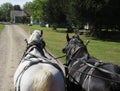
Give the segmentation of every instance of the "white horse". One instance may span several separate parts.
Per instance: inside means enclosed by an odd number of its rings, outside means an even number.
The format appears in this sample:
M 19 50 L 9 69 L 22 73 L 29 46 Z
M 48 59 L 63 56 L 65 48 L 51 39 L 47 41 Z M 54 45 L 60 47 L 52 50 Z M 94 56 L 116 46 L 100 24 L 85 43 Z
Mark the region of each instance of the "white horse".
M 28 40 L 28 45 L 25 53 L 22 60 L 21 61 L 14 75 L 14 85 L 15 91 L 65 91 L 65 83 L 64 76 L 65 76 L 64 72 L 64 68 L 62 68 L 63 64 L 57 61 L 58 60 L 48 58 L 47 52 L 46 54 L 44 50 L 45 44 L 45 43 L 42 38 L 42 31 L 36 30 L 32 33 L 32 34 Z

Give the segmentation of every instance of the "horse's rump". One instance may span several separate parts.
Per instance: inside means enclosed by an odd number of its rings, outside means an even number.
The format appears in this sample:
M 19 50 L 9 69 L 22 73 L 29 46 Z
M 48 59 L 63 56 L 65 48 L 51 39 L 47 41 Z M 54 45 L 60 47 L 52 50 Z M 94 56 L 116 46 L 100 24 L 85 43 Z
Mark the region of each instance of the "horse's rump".
M 51 72 L 50 73 L 49 69 L 40 69 L 40 70 L 36 72 L 36 74 L 34 78 L 34 83 L 33 88 L 34 90 L 32 91 L 49 91 L 53 82 L 53 76 Z

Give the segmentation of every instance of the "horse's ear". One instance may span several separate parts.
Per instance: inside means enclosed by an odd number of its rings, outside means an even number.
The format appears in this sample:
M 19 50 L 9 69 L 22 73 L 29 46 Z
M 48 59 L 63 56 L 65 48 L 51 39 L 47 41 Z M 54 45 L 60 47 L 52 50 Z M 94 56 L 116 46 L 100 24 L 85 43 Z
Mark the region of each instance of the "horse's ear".
M 70 40 L 68 32 L 66 36 L 67 42 L 71 41 Z
M 43 30 L 41 30 L 41 37 L 43 34 Z

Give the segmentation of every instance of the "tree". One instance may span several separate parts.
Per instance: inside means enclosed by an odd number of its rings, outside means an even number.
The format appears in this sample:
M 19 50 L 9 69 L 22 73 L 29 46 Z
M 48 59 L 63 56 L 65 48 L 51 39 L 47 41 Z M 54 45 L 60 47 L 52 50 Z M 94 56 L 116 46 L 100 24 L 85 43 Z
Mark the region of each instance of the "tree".
M 102 9 L 98 12 L 97 17 L 97 18 L 101 18 L 95 23 L 100 25 L 98 26 L 100 27 L 104 28 L 103 27 L 107 29 L 109 29 L 118 28 L 120 31 L 120 24 L 119 23 L 120 19 L 119 15 L 120 17 L 120 11 L 119 13 L 120 7 L 120 1 L 118 0 L 108 0 L 106 4 L 106 6 L 105 4 L 103 8 L 102 6 Z
M 27 2 L 23 5 L 23 9 L 25 13 L 29 16 L 33 15 L 32 14 L 32 2 Z
M 66 16 L 63 9 L 64 5 L 64 0 L 58 0 L 60 1 L 56 0 L 58 1 L 54 0 L 47 0 L 47 1 L 44 5 L 44 9 L 43 7 L 44 13 L 44 20 L 48 22 L 49 23 L 55 27 L 53 28 L 56 28 L 58 24 L 66 23 Z
M 46 1 L 47 0 L 34 0 L 32 4 L 32 9 L 31 7 L 32 15 L 33 19 L 38 21 L 42 20 L 43 14 L 43 6 Z
M 68 0 L 67 11 L 66 15 L 67 17 L 68 22 L 75 25 L 80 26 L 85 24 L 89 22 L 90 23 L 94 23 L 96 18 L 96 14 L 100 9 L 103 4 L 104 6 L 103 0 L 77 0 L 71 1 L 73 0 Z
M 14 5 L 13 9 L 16 10 L 20 10 L 21 11 L 22 10 L 20 6 L 21 5 Z
M 10 3 L 5 3 L 1 5 L 0 10 L 0 16 L 1 14 L 0 18 L 2 18 L 0 20 L 5 21 L 10 21 L 10 12 L 13 8 L 13 5 Z
M 80 27 L 84 21 L 84 17 L 82 15 L 82 11 L 85 11 L 83 9 L 85 8 L 81 8 L 81 0 L 77 0 L 71 1 L 73 0 L 68 0 L 67 8 L 66 11 L 67 9 L 66 14 L 67 20 L 69 24 L 73 26 L 77 26 Z

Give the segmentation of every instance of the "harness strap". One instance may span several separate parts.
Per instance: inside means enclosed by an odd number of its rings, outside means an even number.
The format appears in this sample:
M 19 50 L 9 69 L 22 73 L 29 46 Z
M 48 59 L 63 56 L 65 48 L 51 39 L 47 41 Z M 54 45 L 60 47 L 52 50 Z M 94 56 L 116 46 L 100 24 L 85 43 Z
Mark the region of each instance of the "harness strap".
M 92 68 L 94 68 L 106 73 L 118 76 L 120 76 L 120 74 L 114 73 L 108 70 L 98 67 L 94 65 L 92 65 L 88 63 L 83 60 L 84 61 L 80 61 Z M 99 63 L 101 63 L 100 61 Z
M 26 49 L 22 57 L 23 59 L 28 53 L 29 55 L 29 52 L 35 48 L 39 51 L 43 52 L 37 47 L 39 46 L 35 45 L 32 45 L 28 44 Z M 44 54 L 43 53 L 43 55 L 44 55 Z M 22 59 L 21 58 L 21 60 L 22 60 Z M 21 61 L 20 62 L 21 64 Z
M 38 59 L 38 61 L 40 61 L 42 63 L 51 64 L 52 65 L 60 71 L 61 71 L 64 76 L 64 73 L 60 67 L 58 67 L 60 66 L 55 63 L 51 62 L 43 62 L 43 58 L 44 60 L 48 60 L 48 59 L 43 57 L 41 58 L 31 53 L 29 53 L 30 55 Z M 31 61 L 33 60 L 28 59 Z M 50 58 L 49 60 L 51 60 Z
M 73 53 L 70 56 L 68 63 L 66 62 L 69 65 L 71 62 L 72 60 L 72 58 L 78 51 L 82 47 L 76 46 L 75 48 L 73 48 L 74 50 L 73 50 Z M 68 50 L 71 51 L 71 49 Z M 69 52 L 68 52 L 69 53 Z M 68 55 L 69 55 L 69 54 Z
M 95 70 L 95 68 L 91 68 L 87 74 L 88 74 L 83 82 L 82 87 L 85 88 L 85 85 L 88 84 L 87 89 L 87 91 L 90 91 L 90 86 L 89 88 L 90 84 L 92 75 Z M 95 62 L 95 66 L 94 64 L 95 67 L 99 65 L 99 62 Z M 87 80 L 88 78 L 88 82 L 87 84 Z
M 33 53 L 28 53 L 31 55 L 38 59 L 38 60 L 33 62 L 32 60 L 28 59 L 23 59 L 26 61 L 30 61 L 30 63 L 24 67 L 21 73 L 19 74 L 15 83 L 17 84 L 18 79 L 19 80 L 18 89 L 18 91 L 20 91 L 20 85 L 22 77 L 26 70 L 30 67 L 36 64 L 41 63 L 49 64 L 55 67 L 56 68 L 62 73 L 64 79 L 64 73 L 60 67 L 55 63 L 49 62 L 43 62 L 43 60 L 38 57 L 37 56 L 32 54 Z M 15 91 L 17 91 L 16 88 L 15 86 Z M 45 57 L 44 60 L 47 60 Z M 24 62 L 24 61 L 23 60 L 23 62 Z
M 120 76 L 120 74 L 114 73 L 108 70 L 98 67 L 100 63 L 101 64 L 103 62 L 99 61 L 96 61 L 94 65 L 93 65 L 89 63 L 87 63 L 85 59 L 78 58 L 75 60 L 79 61 L 80 59 L 81 62 L 89 67 L 91 67 L 91 68 L 88 73 L 83 72 L 79 71 L 76 71 L 81 73 L 82 73 L 86 75 L 87 75 L 82 85 L 83 88 L 85 88 L 85 85 L 88 84 L 87 90 L 88 91 L 90 91 L 90 89 L 89 85 L 91 81 L 91 77 L 93 77 L 106 80 L 109 81 L 115 82 L 116 83 L 120 83 L 119 81 L 109 80 L 111 79 L 101 77 L 99 76 L 92 75 L 95 70 L 95 69 L 99 70 L 108 74 L 117 75 L 115 76 Z M 73 80 L 74 81 L 79 85 L 81 85 L 68 71 L 68 75 L 66 76 L 70 76 Z M 76 70 L 77 69 L 73 69 L 75 72 Z M 87 82 L 88 79 L 88 83 Z M 74 64 L 73 63 L 73 65 L 74 65 Z
M 21 79 L 26 70 L 33 65 L 37 64 L 43 60 L 38 60 L 40 61 L 32 62 L 32 61 L 27 65 L 26 65 L 18 76 L 16 82 L 15 82 L 17 86 L 17 82 L 19 79 L 18 90 L 19 91 L 20 91 L 20 87 Z M 15 86 L 15 91 L 17 91 L 16 88 Z

